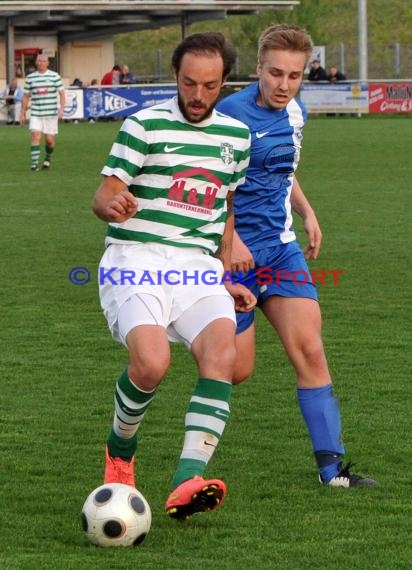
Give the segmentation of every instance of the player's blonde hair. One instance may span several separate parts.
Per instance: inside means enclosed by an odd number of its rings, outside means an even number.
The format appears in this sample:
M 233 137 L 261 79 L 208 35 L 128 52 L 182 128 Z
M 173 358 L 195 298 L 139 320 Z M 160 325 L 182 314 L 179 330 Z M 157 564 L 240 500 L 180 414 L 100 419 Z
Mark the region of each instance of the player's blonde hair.
M 313 42 L 308 32 L 304 29 L 292 24 L 277 24 L 269 27 L 262 32 L 258 41 L 258 64 L 262 63 L 265 53 L 270 50 L 294 51 L 304 53 L 308 62 L 313 52 Z

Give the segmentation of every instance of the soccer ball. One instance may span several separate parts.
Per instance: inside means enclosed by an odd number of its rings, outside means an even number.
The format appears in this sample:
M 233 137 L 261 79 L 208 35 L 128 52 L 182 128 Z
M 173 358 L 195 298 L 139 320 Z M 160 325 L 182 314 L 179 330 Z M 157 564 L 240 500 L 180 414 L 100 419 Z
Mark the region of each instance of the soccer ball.
M 91 542 L 100 547 L 140 545 L 150 530 L 151 522 L 151 509 L 145 497 L 136 489 L 130 486 L 118 483 L 103 484 L 90 493 L 83 506 L 81 516 L 83 529 Z

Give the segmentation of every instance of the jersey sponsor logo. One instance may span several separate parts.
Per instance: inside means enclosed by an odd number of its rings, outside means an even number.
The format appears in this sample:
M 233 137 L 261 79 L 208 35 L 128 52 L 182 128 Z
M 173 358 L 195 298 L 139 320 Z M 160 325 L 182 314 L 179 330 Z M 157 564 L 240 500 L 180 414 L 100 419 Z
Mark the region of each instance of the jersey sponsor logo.
M 164 149 L 166 153 L 170 153 L 185 147 L 183 145 L 177 146 L 172 146 L 166 145 Z
M 264 131 L 266 132 L 256 132 L 256 138 L 259 139 L 265 136 L 270 132 L 268 131 Z
M 263 166 L 268 173 L 274 174 L 282 177 L 293 173 L 296 167 L 298 156 L 298 149 L 293 144 L 285 143 L 270 148 L 270 149 L 263 161 Z
M 232 163 L 234 159 L 234 156 L 233 145 L 229 143 L 222 143 L 220 146 L 220 155 L 223 162 L 228 165 Z
M 202 168 L 193 168 L 177 173 L 173 177 L 173 183 L 168 192 L 168 204 L 175 202 L 177 206 L 184 203 L 195 207 L 199 207 L 205 209 L 205 213 L 211 214 L 214 207 L 218 192 L 222 185 L 221 181 L 212 173 Z

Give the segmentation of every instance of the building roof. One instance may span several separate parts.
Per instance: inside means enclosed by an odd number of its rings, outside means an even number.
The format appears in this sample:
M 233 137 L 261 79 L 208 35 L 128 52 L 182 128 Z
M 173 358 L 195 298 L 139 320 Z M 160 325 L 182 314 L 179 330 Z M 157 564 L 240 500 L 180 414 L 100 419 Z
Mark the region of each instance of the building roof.
M 228 0 L 160 0 L 156 1 L 132 0 L 44 0 L 40 2 L 16 0 L 12 1 L 2 0 L 0 4 L 0 36 L 6 36 L 12 27 L 14 35 L 52 34 L 57 36 L 60 44 L 70 41 L 83 40 L 106 36 L 179 24 L 185 26 L 195 22 L 213 19 L 224 19 L 227 15 L 244 14 L 256 14 L 260 9 L 290 10 L 300 4 L 300 0 L 240 0 L 236 2 Z

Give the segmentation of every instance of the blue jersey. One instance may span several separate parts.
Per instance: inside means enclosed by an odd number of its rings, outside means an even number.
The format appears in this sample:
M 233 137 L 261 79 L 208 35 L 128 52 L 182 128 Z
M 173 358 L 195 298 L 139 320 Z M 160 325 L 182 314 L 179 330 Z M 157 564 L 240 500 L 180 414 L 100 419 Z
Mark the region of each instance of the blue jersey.
M 297 99 L 292 99 L 285 109 L 275 110 L 262 107 L 257 104 L 258 90 L 258 83 L 254 83 L 220 101 L 217 106 L 219 111 L 240 120 L 248 126 L 252 136 L 251 157 L 245 182 L 236 189 L 234 203 L 235 227 L 242 240 L 250 249 L 255 250 L 290 242 L 296 239 L 292 224 L 292 217 L 290 196 L 294 175 L 298 165 L 302 141 L 302 130 L 307 118 L 306 107 Z

